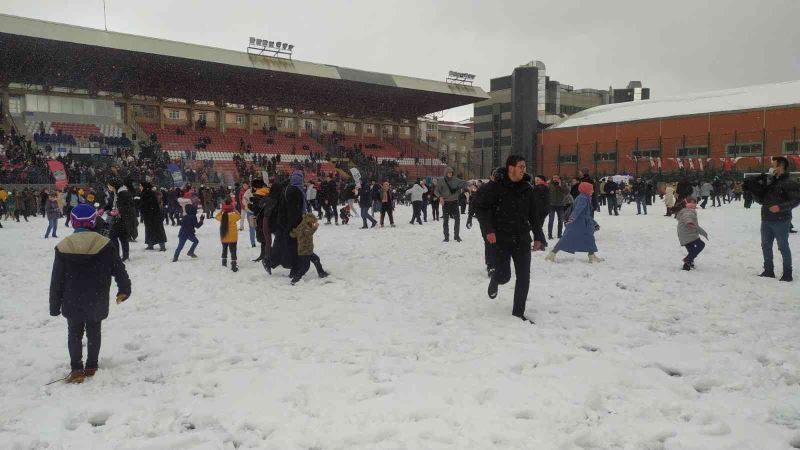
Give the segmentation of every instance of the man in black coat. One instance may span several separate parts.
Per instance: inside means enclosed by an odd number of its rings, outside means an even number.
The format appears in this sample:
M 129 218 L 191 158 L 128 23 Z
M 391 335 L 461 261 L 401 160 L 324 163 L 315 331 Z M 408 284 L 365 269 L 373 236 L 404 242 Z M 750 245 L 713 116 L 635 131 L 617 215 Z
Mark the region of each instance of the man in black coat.
M 108 317 L 109 309 L 109 292 L 112 275 L 118 285 L 117 303 L 121 303 L 131 295 L 131 283 L 118 252 L 107 238 L 93 231 L 97 218 L 95 209 L 87 204 L 81 204 L 72 209 L 71 214 L 72 224 L 75 232 L 61 241 L 55 248 L 55 256 L 51 278 L 49 301 L 51 316 L 63 315 L 68 320 L 68 346 L 71 362 L 71 372 L 66 382 L 81 383 L 86 376 L 93 376 L 97 369 L 101 338 L 101 321 Z M 82 355 L 82 338 L 85 330 L 88 340 L 86 365 L 84 370 Z
M 760 276 L 774 278 L 773 253 L 773 241 L 776 241 L 782 257 L 783 274 L 780 280 L 789 282 L 793 280 L 791 254 L 788 239 L 791 227 L 792 214 L 791 210 L 800 204 L 800 187 L 797 182 L 791 180 L 788 172 L 789 164 L 785 157 L 772 157 L 772 166 L 771 171 L 774 177 L 761 189 L 753 190 L 754 199 L 761 204 L 761 242 L 764 261 L 764 270 Z
M 488 294 L 491 299 L 497 297 L 498 285 L 507 283 L 511 278 L 510 259 L 514 261 L 516 279 L 514 295 L 514 304 L 512 314 L 520 319 L 528 321 L 524 314 L 529 287 L 531 254 L 531 231 L 536 235 L 542 232 L 535 230 L 538 217 L 545 213 L 536 211 L 536 201 L 529 175 L 525 173 L 526 169 L 526 161 L 522 156 L 512 155 L 507 159 L 505 168 L 500 170 L 496 182 L 490 183 L 479 198 L 478 213 L 479 220 L 485 228 L 487 241 L 496 246 L 496 269 L 489 283 Z
M 535 205 L 536 219 L 533 224 L 534 240 L 534 245 L 533 250 L 536 251 L 544 250 L 547 246 L 547 242 L 543 230 L 544 221 L 550 208 L 549 201 L 549 189 L 547 179 L 542 175 L 537 175 L 534 179 L 533 189 Z
M 327 174 L 321 186 L 321 190 L 320 195 L 323 207 L 325 211 L 325 216 L 327 220 L 327 224 L 331 224 L 331 218 L 335 219 L 335 224 L 338 225 L 338 216 L 336 212 L 336 207 L 338 203 L 338 194 L 335 182 L 334 182 L 329 174 Z
M 616 194 L 619 189 L 619 185 L 609 177 L 604 188 L 607 202 L 609 215 L 617 215 L 618 217 L 619 206 L 617 202 Z
M 493 189 L 491 185 L 495 183 L 499 174 L 503 168 L 497 168 L 493 170 L 489 182 L 479 185 L 477 189 L 470 197 L 468 216 L 466 223 L 466 228 L 471 230 L 472 224 L 472 218 L 477 216 L 481 233 L 484 243 L 484 260 L 486 267 L 489 278 L 494 274 L 496 265 L 495 244 L 489 243 L 486 237 L 486 225 L 480 219 L 478 208 L 480 207 L 482 197 L 487 191 Z

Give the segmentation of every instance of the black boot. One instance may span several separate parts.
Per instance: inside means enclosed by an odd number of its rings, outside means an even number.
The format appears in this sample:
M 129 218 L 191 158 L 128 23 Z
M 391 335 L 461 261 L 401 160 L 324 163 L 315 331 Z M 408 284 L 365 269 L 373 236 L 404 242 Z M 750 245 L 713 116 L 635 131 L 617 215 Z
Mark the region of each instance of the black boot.
M 159 243 L 159 251 L 161 252 L 165 252 L 166 250 L 165 244 L 161 243 L 160 245 Z
M 789 282 L 793 281 L 792 274 L 791 272 L 784 272 L 781 278 L 780 277 L 780 281 L 784 281 Z
M 236 260 L 233 260 L 231 263 L 231 270 L 234 272 L 238 272 L 238 266 Z
M 682 270 L 683 269 L 685 271 L 690 271 L 692 267 L 690 263 L 688 262 L 684 262 Z
M 494 273 L 492 277 L 491 277 L 487 292 L 490 299 L 493 299 L 497 297 L 498 291 L 498 284 L 495 278 Z
M 188 252 L 187 255 L 188 256 L 192 258 L 197 258 L 197 255 L 196 254 L 192 252 Z
M 226 258 L 222 258 L 222 266 L 227 267 L 227 260 Z
M 759 275 L 760 277 L 775 278 L 775 275 L 773 270 L 771 269 L 766 269 Z

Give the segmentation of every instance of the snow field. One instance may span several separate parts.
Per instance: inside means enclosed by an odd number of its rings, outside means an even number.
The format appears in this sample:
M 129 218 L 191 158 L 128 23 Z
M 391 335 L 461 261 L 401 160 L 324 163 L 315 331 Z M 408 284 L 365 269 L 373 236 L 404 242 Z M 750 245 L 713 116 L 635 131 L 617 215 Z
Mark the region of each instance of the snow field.
M 358 448 L 719 449 L 800 449 L 800 284 L 757 278 L 761 265 L 758 209 L 746 210 L 739 204 L 699 211 L 700 221 L 711 237 L 693 272 L 680 271 L 685 250 L 677 245 L 674 219 L 665 217 L 659 203 L 647 216 L 635 216 L 635 205 L 625 205 L 619 218 L 599 213 L 598 248 L 606 262 L 591 266 L 584 255 L 558 254 L 558 264 L 543 262 L 541 252 L 533 254 L 527 314 L 538 323 L 532 326 L 510 316 L 514 279 L 489 301 L 479 229 L 462 230 L 463 243 L 441 243 L 441 221 L 409 226 L 410 208 L 398 207 L 395 228 L 361 230 L 356 216 L 348 226 L 321 225 L 314 245 L 331 277 L 320 281 L 313 268 L 297 286 L 291 286 L 283 268 L 268 276 L 256 262 L 246 232 L 240 233 L 240 272 L 220 267 L 217 222 L 212 220 L 199 230 L 198 259 L 171 263 L 178 228 L 168 227 L 167 253 L 145 252 L 143 242 L 131 243 L 133 296 L 121 305 L 112 304 L 109 318 L 104 321 L 99 373 L 84 385 L 45 384 L 69 372 L 65 319 L 48 317 L 47 301 L 54 239 L 42 239 L 47 222 L 37 217 L 30 224 L 5 222 L 0 234 L 0 349 L 5 363 L 0 368 L 0 448 L 192 448 L 341 449 Z M 796 234 L 789 239 L 797 261 L 800 250 Z

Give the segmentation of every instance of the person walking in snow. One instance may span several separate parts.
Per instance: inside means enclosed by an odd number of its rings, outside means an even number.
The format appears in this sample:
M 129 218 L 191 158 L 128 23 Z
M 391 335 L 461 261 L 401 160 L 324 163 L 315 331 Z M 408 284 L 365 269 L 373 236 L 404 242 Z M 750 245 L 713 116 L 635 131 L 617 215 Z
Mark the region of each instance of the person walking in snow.
M 406 195 L 410 195 L 412 207 L 412 217 L 410 223 L 413 225 L 415 221 L 422 226 L 421 210 L 422 212 L 422 203 L 423 197 L 427 190 L 423 181 L 418 180 L 410 189 L 406 190 Z
M 524 314 L 529 289 L 532 234 L 536 236 L 542 233 L 534 230 L 539 216 L 543 217 L 545 212 L 536 210 L 536 201 L 531 183 L 531 177 L 526 172 L 526 161 L 522 156 L 512 155 L 507 158 L 506 166 L 499 171 L 496 182 L 487 183 L 486 190 L 479 195 L 478 217 L 486 232 L 486 240 L 495 247 L 496 268 L 490 279 L 487 291 L 489 298 L 495 299 L 498 294 L 498 286 L 508 283 L 511 277 L 510 263 L 513 258 L 516 279 L 512 315 L 529 322 Z
M 395 227 L 393 216 L 393 211 L 395 207 L 393 190 L 388 181 L 384 181 L 382 185 L 381 198 L 380 227 L 384 227 L 384 219 L 386 215 L 388 215 L 391 228 Z
M 458 201 L 461 191 L 469 187 L 467 182 L 459 178 L 454 177 L 454 170 L 448 166 L 445 176 L 438 180 L 436 187 L 436 194 L 439 199 L 440 206 L 442 206 L 444 242 L 449 242 L 449 219 L 454 219 L 454 228 L 453 233 L 455 242 L 461 242 L 460 233 L 460 214 Z
M 177 262 L 180 254 L 187 240 L 193 242 L 187 254 L 192 258 L 198 257 L 194 252 L 200 241 L 196 238 L 196 230 L 203 225 L 205 216 L 201 216 L 199 222 L 197 218 L 197 207 L 191 203 L 185 206 L 185 213 L 180 220 L 180 229 L 178 235 L 179 240 L 172 261 Z
M 569 253 L 584 252 L 588 252 L 588 258 L 590 263 L 596 263 L 604 260 L 596 256 L 597 248 L 594 237 L 595 227 L 595 222 L 591 215 L 591 201 L 593 190 L 593 185 L 582 181 L 579 186 L 579 190 L 580 194 L 574 202 L 570 216 L 568 220 L 562 237 L 546 257 L 546 261 L 555 262 L 556 254 L 560 251 L 564 251 Z
M 705 209 L 709 198 L 713 191 L 713 187 L 711 183 L 705 180 L 700 187 L 700 197 L 703 201 L 698 205 L 703 209 Z
M 297 239 L 297 253 L 298 257 L 297 264 L 291 279 L 291 284 L 294 285 L 302 279 L 309 269 L 311 264 L 313 263 L 320 278 L 328 277 L 328 273 L 323 270 L 320 259 L 314 252 L 313 234 L 319 229 L 319 223 L 313 213 L 305 213 L 299 225 L 290 231 L 290 237 Z
M 228 252 L 230 251 L 231 261 L 231 269 L 234 273 L 238 271 L 237 253 L 238 237 L 238 231 L 236 226 L 241 216 L 236 212 L 232 198 L 226 198 L 220 210 L 214 218 L 220 222 L 220 238 L 222 246 L 222 254 L 221 256 L 222 266 L 227 267 Z
M 699 225 L 696 208 L 697 204 L 695 197 L 687 197 L 683 202 L 676 207 L 675 217 L 678 222 L 677 227 L 677 234 L 680 245 L 687 249 L 688 255 L 683 260 L 683 270 L 688 271 L 694 268 L 694 262 L 699 254 L 704 249 L 705 244 L 700 238 L 701 235 L 707 239 L 709 234 Z
M 48 221 L 48 227 L 45 234 L 45 239 L 47 239 L 52 230 L 52 237 L 57 238 L 57 229 L 60 216 L 60 212 L 56 198 L 56 193 L 50 193 L 46 202 L 45 201 L 44 213 Z
M 153 188 L 152 184 L 144 181 L 141 185 L 141 197 L 140 208 L 145 228 L 145 238 L 146 250 L 154 250 L 154 245 L 159 244 L 159 251 L 166 251 L 165 243 L 167 239 L 162 218 L 162 211 L 160 203 L 159 194 Z
M 116 299 L 117 305 L 131 296 L 131 282 L 117 251 L 107 238 L 93 231 L 96 225 L 97 213 L 93 207 L 87 204 L 80 204 L 71 209 L 70 213 L 74 233 L 64 239 L 56 246 L 49 293 L 50 316 L 62 315 L 67 319 L 68 329 L 68 346 L 71 371 L 65 382 L 72 383 L 82 383 L 85 378 L 94 376 L 98 368 L 98 361 L 101 342 L 101 321 L 108 317 L 109 309 L 109 290 L 112 276 L 115 280 L 118 288 Z M 88 340 L 86 365 L 83 364 L 82 343 L 84 331 Z
M 358 192 L 360 213 L 363 223 L 361 229 L 368 229 L 367 221 L 371 221 L 372 227 L 376 227 L 377 221 L 372 216 L 369 211 L 372 204 L 372 200 L 371 190 L 365 179 L 361 179 L 361 187 Z
M 664 202 L 666 207 L 666 211 L 665 216 L 671 216 L 672 212 L 672 208 L 675 206 L 676 202 L 675 193 L 675 189 L 673 185 L 669 184 L 665 188 Z

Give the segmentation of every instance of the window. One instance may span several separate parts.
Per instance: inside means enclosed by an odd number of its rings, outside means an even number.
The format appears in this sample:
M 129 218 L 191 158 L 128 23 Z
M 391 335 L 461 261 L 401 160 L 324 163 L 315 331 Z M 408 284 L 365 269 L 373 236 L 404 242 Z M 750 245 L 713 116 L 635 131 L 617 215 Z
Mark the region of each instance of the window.
M 784 141 L 783 144 L 783 153 L 786 154 L 795 154 L 800 153 L 800 141 Z
M 198 113 L 198 119 L 207 122 L 207 112 L 203 111 L 202 111 Z
M 611 161 L 616 161 L 616 152 L 597 152 L 599 153 L 594 153 L 594 161 L 596 162 Z
M 400 135 L 405 136 L 409 136 L 410 134 L 410 127 L 404 126 L 402 127 L 400 127 Z
M 373 124 L 365 124 L 364 126 L 366 135 L 367 134 L 374 134 L 374 128 Z
M 22 114 L 23 110 L 22 103 L 22 97 L 18 96 L 10 96 L 9 99 L 9 109 L 11 114 Z
M 245 115 L 243 114 L 236 114 L 235 121 L 237 125 L 244 125 L 246 120 L 245 119 Z
M 436 128 L 436 124 L 433 122 L 428 122 L 426 125 L 426 127 L 427 131 L 431 132 L 435 131 Z
M 344 125 L 345 132 L 350 134 L 355 133 L 356 129 L 356 124 L 351 122 L 345 122 Z
M 757 156 L 762 154 L 762 145 L 760 142 L 758 143 L 728 144 L 726 147 L 726 154 L 730 156 Z
M 695 157 L 708 156 L 708 146 L 695 146 L 693 147 L 687 147 L 677 148 L 677 157 Z
M 563 155 L 559 155 L 558 162 L 561 164 L 577 164 L 578 162 L 578 155 L 576 154 L 561 154 Z
M 631 155 L 636 158 L 657 158 L 661 156 L 660 150 L 656 149 L 647 149 L 643 150 L 634 150 Z
M 119 122 L 123 122 L 123 107 L 124 106 L 115 104 L 114 109 L 115 120 Z
M 313 130 L 313 122 L 310 120 L 305 120 L 304 122 L 304 126 L 305 130 Z
M 283 128 L 284 128 L 284 118 L 280 117 L 279 116 L 276 120 L 276 127 L 280 129 Z
M 180 114 L 178 110 L 169 110 L 168 115 L 170 120 L 177 120 L 180 118 Z
M 294 129 L 294 119 L 292 118 L 286 118 L 285 123 L 286 128 L 290 129 Z

